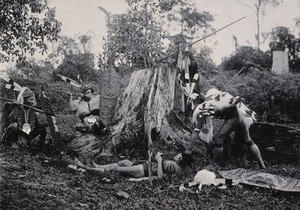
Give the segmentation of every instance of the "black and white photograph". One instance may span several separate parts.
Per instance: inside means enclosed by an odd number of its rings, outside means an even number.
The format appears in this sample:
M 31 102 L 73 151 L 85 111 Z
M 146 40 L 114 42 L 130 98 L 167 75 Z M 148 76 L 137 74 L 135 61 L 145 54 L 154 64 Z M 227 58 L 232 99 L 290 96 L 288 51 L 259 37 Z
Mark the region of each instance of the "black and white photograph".
M 161 209 L 226 209 L 231 210 L 276 209 L 297 210 L 300 206 L 300 0 L 0 0 L 0 209 L 7 210 L 54 210 Z

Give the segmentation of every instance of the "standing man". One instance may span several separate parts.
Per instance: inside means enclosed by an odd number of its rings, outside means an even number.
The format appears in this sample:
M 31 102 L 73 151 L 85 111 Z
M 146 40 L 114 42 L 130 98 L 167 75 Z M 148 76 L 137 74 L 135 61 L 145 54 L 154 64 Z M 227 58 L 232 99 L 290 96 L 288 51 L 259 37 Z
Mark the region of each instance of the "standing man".
M 7 140 L 8 143 L 12 145 L 12 148 L 18 148 L 21 146 L 31 146 L 31 140 L 38 136 L 39 136 L 39 140 L 37 146 L 37 150 L 42 150 L 43 146 L 45 142 L 46 134 L 46 128 L 47 124 L 46 120 L 41 120 L 40 114 L 35 111 L 33 107 L 37 105 L 35 95 L 28 87 L 24 87 L 20 92 L 17 98 L 17 103 L 6 103 L 4 106 L 4 111 L 1 123 L 4 123 L 3 127 L 5 128 L 4 137 L 3 139 Z
M 99 95 L 95 95 L 93 94 L 94 92 L 93 88 L 89 85 L 85 85 L 81 87 L 81 92 L 83 96 L 78 99 L 74 100 L 73 99 L 72 94 L 70 94 L 69 106 L 71 111 L 75 112 L 78 117 L 80 121 L 80 122 L 76 124 L 76 130 L 83 132 L 91 132 L 95 134 L 103 134 L 107 132 L 107 130 L 104 124 L 100 121 L 99 116 Z
M 241 102 L 240 97 L 234 97 L 226 92 L 222 92 L 212 87 L 205 96 L 205 102 L 197 106 L 193 114 L 193 119 L 196 124 L 196 127 L 193 132 L 192 136 L 192 140 L 190 145 L 187 149 L 185 153 L 187 154 L 191 154 L 191 150 L 193 146 L 199 137 L 201 138 L 201 142 L 205 145 L 208 150 L 212 150 L 214 159 L 219 162 L 222 162 L 224 158 L 223 150 L 224 142 L 226 142 L 226 138 L 233 132 L 238 136 L 238 143 L 241 145 L 245 145 L 258 161 L 261 167 L 265 168 L 265 167 L 260 151 L 258 147 L 250 137 L 249 130 L 251 125 L 255 119 L 255 113 L 250 110 Z M 213 129 L 211 125 L 207 126 L 208 122 L 207 119 L 211 116 L 219 117 L 225 120 L 224 122 L 214 137 L 212 139 L 212 129 Z M 211 133 L 207 139 L 204 138 L 199 135 L 204 133 Z

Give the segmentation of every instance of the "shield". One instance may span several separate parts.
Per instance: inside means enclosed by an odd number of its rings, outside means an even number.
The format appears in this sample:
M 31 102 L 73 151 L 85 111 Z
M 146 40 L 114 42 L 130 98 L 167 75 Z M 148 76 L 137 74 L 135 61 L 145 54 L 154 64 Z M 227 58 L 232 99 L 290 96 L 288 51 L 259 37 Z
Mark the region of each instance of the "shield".
M 113 118 L 115 109 L 117 102 L 119 96 L 121 91 L 121 78 L 112 66 L 107 69 L 101 74 L 100 88 L 101 92 L 100 97 L 100 106 L 99 117 L 103 123 L 107 126 L 110 124 Z

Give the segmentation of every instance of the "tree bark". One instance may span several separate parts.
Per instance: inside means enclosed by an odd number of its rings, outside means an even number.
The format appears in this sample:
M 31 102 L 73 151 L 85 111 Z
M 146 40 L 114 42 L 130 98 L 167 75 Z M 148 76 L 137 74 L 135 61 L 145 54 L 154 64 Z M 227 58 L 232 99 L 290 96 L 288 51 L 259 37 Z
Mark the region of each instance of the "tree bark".
M 156 139 L 161 139 L 168 143 L 177 143 L 185 146 L 190 138 L 191 132 L 177 116 L 173 111 L 175 88 L 175 77 L 176 71 L 167 67 L 161 66 L 154 69 L 139 70 L 133 73 L 130 81 L 127 87 L 119 99 L 113 121 L 115 122 L 111 128 L 111 140 L 105 151 L 108 152 L 115 146 L 131 139 L 138 139 L 145 144 L 148 136 L 155 134 Z

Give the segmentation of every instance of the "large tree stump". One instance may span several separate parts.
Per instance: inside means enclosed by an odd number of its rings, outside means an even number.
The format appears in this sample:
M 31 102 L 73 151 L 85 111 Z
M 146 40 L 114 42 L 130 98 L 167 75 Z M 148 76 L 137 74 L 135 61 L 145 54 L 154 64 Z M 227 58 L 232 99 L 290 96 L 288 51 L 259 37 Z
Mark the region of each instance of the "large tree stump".
M 111 139 L 110 143 L 107 147 L 106 151 L 110 151 L 115 146 L 125 141 L 136 139 L 139 141 L 145 141 L 151 134 L 155 133 L 157 138 L 155 139 L 161 139 L 168 143 L 171 142 L 176 142 L 185 146 L 187 142 L 190 138 L 191 132 L 177 116 L 172 110 L 174 104 L 175 76 L 176 72 L 168 67 L 161 66 L 154 69 L 139 70 L 133 73 L 130 81 L 127 87 L 119 99 L 114 117 L 114 123 L 111 129 Z

